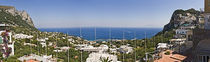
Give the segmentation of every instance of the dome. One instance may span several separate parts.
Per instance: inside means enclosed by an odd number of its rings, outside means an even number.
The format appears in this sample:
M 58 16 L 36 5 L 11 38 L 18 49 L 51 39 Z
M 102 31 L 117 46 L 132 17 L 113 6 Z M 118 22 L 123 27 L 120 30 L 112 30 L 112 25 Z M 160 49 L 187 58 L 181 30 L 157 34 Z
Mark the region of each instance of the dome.
M 209 53 L 210 49 L 210 46 L 209 48 L 210 44 L 210 39 L 204 39 L 206 40 L 201 40 L 198 44 L 196 48 L 197 53 L 200 54 L 210 55 L 210 51 Z

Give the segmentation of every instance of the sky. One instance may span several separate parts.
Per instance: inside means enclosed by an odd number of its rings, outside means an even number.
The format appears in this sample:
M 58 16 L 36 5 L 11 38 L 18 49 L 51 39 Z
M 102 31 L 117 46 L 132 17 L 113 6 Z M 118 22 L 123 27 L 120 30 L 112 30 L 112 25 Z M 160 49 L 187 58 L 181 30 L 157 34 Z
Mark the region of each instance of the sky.
M 37 28 L 62 28 L 83 27 L 125 27 L 144 28 L 161 28 L 166 24 L 169 22 L 173 12 L 177 9 L 187 9 L 194 8 L 198 10 L 203 9 L 204 9 L 204 0 L 0 0 L 0 5 L 2 5 L 15 6 L 18 10 L 22 11 L 23 10 L 27 11 L 33 20 L 34 23 Z

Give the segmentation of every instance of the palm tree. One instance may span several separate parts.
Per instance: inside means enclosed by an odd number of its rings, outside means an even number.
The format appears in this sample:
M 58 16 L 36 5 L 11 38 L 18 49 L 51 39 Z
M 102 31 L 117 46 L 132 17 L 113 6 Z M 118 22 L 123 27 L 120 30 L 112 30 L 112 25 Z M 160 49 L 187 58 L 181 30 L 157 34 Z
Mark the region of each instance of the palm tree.
M 100 61 L 105 62 L 111 62 L 113 60 L 109 60 L 109 57 L 105 58 L 100 57 Z

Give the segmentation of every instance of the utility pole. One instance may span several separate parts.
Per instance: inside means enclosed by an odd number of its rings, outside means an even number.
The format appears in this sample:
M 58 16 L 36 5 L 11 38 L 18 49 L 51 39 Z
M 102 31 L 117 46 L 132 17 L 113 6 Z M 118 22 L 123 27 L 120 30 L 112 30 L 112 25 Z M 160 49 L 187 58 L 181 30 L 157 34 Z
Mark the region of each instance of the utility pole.
M 146 35 L 146 31 L 145 34 L 145 42 L 144 40 L 145 44 L 145 52 L 146 56 L 145 61 L 147 62 L 148 58 L 146 48 L 147 50 L 146 41 L 147 43 Z
M 109 30 L 109 34 L 110 44 L 112 48 L 112 39 L 111 34 L 112 36 L 111 29 L 110 27 Z
M 57 36 L 60 34 L 57 34 L 56 37 L 56 48 L 57 46 Z M 57 50 L 56 55 L 56 59 L 58 55 L 57 56 L 58 50 L 56 49 Z M 57 32 L 56 31 L 56 33 L 57 33 Z
M 40 48 L 39 50 L 40 47 L 37 41 L 38 50 L 38 54 L 39 56 Z M 38 38 L 38 32 L 37 34 L 37 40 Z
M 135 30 L 134 35 L 135 47 L 136 48 L 135 51 L 135 61 L 133 62 L 136 62 L 137 58 L 136 59 L 136 54 L 137 44 L 136 46 L 137 43 L 136 32 Z
M 80 53 L 81 51 L 81 62 L 83 62 L 83 57 L 82 59 L 83 55 L 82 56 L 83 52 L 81 49 Z M 82 37 L 82 31 L 81 30 L 82 30 L 80 26 L 80 38 Z M 83 42 L 82 40 L 82 44 L 85 44 Z
M 47 45 L 48 47 L 47 42 L 45 39 L 46 48 L 46 52 L 45 50 L 46 54 L 47 56 Z M 45 37 L 46 39 L 46 35 L 45 33 Z
M 69 58 L 69 49 L 67 51 L 68 51 L 68 62 L 70 61 Z M 67 44 L 68 48 L 69 48 L 69 44 L 68 40 L 67 40 Z M 66 39 L 68 39 L 68 33 L 67 31 L 66 38 Z
M 31 46 L 30 44 L 31 55 L 32 53 L 32 48 L 31 39 L 29 39 Z
M 82 37 L 82 33 L 81 30 L 82 30 L 80 26 L 80 39 Z M 82 43 L 83 45 L 83 40 Z
M 123 62 L 124 62 L 125 55 L 124 57 L 124 55 L 125 51 L 123 51 Z M 124 44 L 124 29 L 123 31 L 123 46 Z

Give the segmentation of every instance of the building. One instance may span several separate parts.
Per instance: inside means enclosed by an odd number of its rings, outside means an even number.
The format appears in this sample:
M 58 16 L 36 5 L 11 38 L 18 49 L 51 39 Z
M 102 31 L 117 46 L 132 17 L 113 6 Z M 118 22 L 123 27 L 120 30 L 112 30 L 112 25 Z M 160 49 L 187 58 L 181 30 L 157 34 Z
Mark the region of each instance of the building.
M 210 46 L 209 48 L 210 44 L 210 41 L 209 43 L 210 39 L 210 30 L 202 29 L 196 29 L 194 30 L 193 31 L 193 37 L 192 35 L 193 41 L 193 46 L 190 51 L 191 52 L 187 52 L 185 53 L 190 53 L 188 57 L 189 58 L 191 59 L 187 59 L 188 61 L 199 62 L 210 62 Z
M 210 62 L 210 46 L 209 48 L 210 44 L 210 0 L 205 0 L 205 5 L 204 18 L 205 22 L 204 20 L 204 29 L 194 29 L 193 32 L 192 39 L 193 43 L 193 47 L 187 52 L 186 53 L 188 56 L 186 60 L 188 61 L 197 62 Z
M 103 45 L 103 44 L 98 47 L 94 47 L 90 45 L 84 44 L 79 44 L 81 45 L 76 45 L 76 49 L 79 49 L 83 51 L 92 52 L 103 52 L 108 50 L 110 48 L 106 45 Z
M 158 43 L 157 49 L 168 49 L 169 47 L 167 43 Z
M 185 59 L 187 57 L 179 54 L 173 54 L 173 51 L 169 50 L 165 51 L 164 51 L 158 54 L 162 57 L 159 59 L 155 59 L 154 62 L 186 62 L 184 61 Z M 169 55 L 164 54 L 167 52 L 171 52 L 170 53 Z
M 98 52 L 102 49 L 98 49 L 100 48 L 95 47 L 88 45 L 90 46 L 85 46 L 85 47 L 80 49 L 80 50 L 90 52 Z
M 133 47 L 129 47 L 128 45 L 123 45 L 121 47 L 120 45 L 119 51 L 122 53 L 124 53 L 129 54 L 127 53 L 133 52 Z
M 173 50 L 174 50 L 174 52 L 180 53 L 184 52 L 192 47 L 192 43 L 193 45 L 192 41 L 186 41 L 186 39 L 172 39 L 170 40 L 169 40 L 171 44 L 172 45 L 174 45 L 170 48 Z
M 204 13 L 205 11 L 204 16 L 204 21 L 205 19 L 204 28 L 206 29 L 210 29 L 210 0 L 205 0 L 205 9 Z
M 6 24 L 0 24 L 0 40 L 1 38 L 0 43 L 1 43 L 0 46 L 1 51 L 4 58 L 6 58 L 10 56 L 14 55 L 14 50 L 15 52 L 14 45 L 15 41 L 12 41 L 12 32 L 10 32 L 9 27 L 10 29 L 10 25 Z
M 182 29 L 177 29 L 176 32 L 176 34 L 186 35 L 188 30 Z
M 16 39 L 27 39 L 25 38 L 29 39 L 34 37 L 33 36 L 24 34 L 15 34 L 13 37 Z
M 104 58 L 108 58 L 109 60 L 113 60 L 110 62 L 121 62 L 117 60 L 117 56 L 116 55 L 112 55 L 107 53 L 92 53 L 90 54 L 89 55 L 89 56 L 86 60 L 86 62 L 103 62 L 99 59 Z
M 43 62 L 56 62 L 56 59 L 52 58 L 52 54 L 51 56 L 40 56 L 33 54 L 29 54 L 31 55 L 26 55 L 19 58 L 17 59 L 23 62 L 26 61 L 30 61 Z
M 210 0 L 205 0 L 205 5 L 204 9 L 205 13 L 210 13 L 210 7 L 209 3 L 210 5 Z

